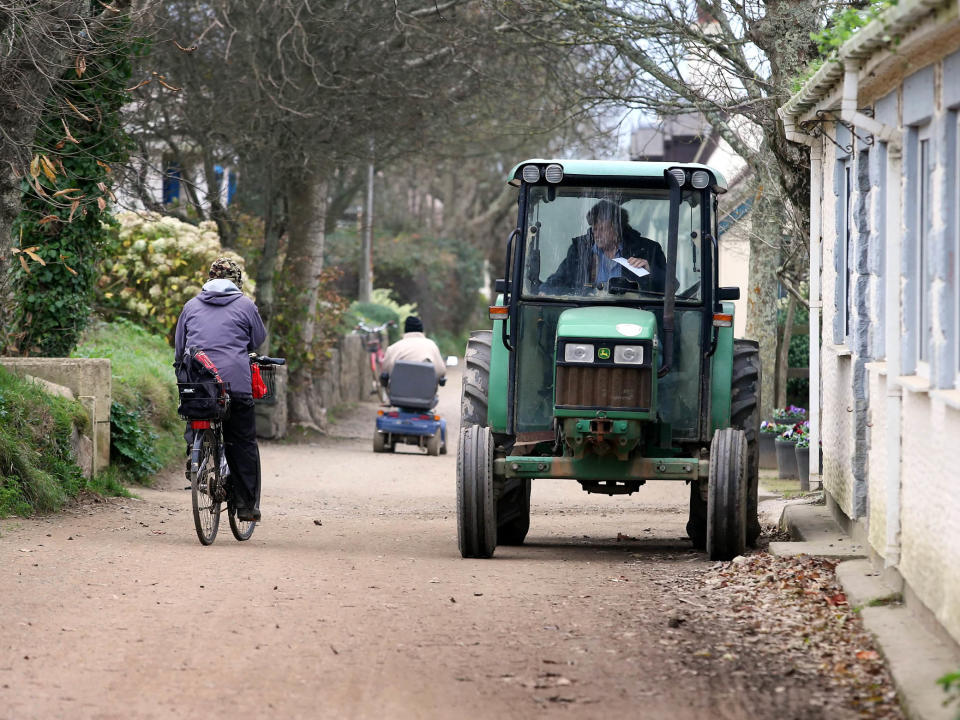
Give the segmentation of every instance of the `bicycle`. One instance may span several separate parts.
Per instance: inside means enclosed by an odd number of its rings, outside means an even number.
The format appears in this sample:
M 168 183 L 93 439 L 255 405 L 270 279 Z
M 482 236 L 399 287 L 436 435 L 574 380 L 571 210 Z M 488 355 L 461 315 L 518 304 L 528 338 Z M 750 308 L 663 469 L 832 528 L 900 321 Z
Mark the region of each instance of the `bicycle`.
M 190 474 L 193 515 L 198 538 L 202 545 L 212 545 L 218 532 L 222 505 L 226 501 L 230 528 L 237 541 L 247 541 L 252 535 L 257 522 L 238 520 L 233 501 L 231 476 L 226 459 L 222 429 L 222 422 L 229 413 L 229 396 L 221 386 L 220 395 L 223 400 L 223 410 L 220 417 L 203 420 L 193 419 L 188 421 L 194 434 L 190 452 Z M 275 365 L 285 365 L 285 359 L 268 357 L 250 353 L 250 362 L 264 368 Z M 272 393 L 273 383 L 267 383 Z
M 385 404 L 389 402 L 386 390 L 380 380 L 382 362 L 385 354 L 382 344 L 382 332 L 388 328 L 397 326 L 393 320 L 374 327 L 370 326 L 362 322 L 358 323 L 354 330 L 365 332 L 365 339 L 370 362 L 371 378 L 371 395 L 377 395 L 381 404 Z

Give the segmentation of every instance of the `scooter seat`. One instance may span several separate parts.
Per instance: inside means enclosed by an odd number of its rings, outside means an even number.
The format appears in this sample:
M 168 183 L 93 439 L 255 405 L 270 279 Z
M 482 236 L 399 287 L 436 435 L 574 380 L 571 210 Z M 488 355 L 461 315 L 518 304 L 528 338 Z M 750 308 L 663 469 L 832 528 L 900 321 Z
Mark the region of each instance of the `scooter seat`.
M 435 407 L 438 401 L 437 391 L 438 381 L 435 369 L 431 363 L 396 362 L 391 372 L 387 391 L 390 402 L 393 406 L 418 410 L 429 410 Z

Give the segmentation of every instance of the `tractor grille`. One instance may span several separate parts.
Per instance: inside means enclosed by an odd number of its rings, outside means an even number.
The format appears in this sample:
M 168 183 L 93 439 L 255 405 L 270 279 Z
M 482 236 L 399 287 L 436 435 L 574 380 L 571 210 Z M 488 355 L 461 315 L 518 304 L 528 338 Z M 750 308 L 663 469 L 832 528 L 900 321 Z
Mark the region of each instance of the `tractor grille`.
M 556 384 L 556 403 L 558 407 L 612 408 L 631 409 L 650 409 L 652 376 L 650 367 L 631 367 L 558 365 L 557 369 Z

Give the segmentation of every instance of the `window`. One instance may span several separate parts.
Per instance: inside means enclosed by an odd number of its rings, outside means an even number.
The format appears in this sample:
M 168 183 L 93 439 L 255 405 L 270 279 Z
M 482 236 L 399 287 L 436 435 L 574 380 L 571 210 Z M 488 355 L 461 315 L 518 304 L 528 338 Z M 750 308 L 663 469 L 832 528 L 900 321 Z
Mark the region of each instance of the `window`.
M 164 205 L 168 205 L 179 201 L 180 194 L 181 174 L 181 170 L 178 162 L 168 162 L 163 175 L 162 188 L 162 200 Z
M 960 112 L 953 112 L 951 116 L 952 122 L 950 128 L 952 135 L 952 140 L 954 180 L 953 185 L 953 245 L 952 249 L 953 273 L 954 355 L 954 369 L 956 373 L 956 386 L 960 389 Z
M 840 344 L 848 341 L 850 336 L 851 318 L 851 270 L 854 265 L 851 261 L 852 241 L 851 235 L 852 229 L 851 209 L 852 183 L 852 169 L 849 159 L 838 160 L 836 186 L 838 198 L 837 205 L 837 240 L 835 248 L 836 288 L 835 304 L 836 312 L 834 327 L 834 342 Z
M 927 264 L 931 254 L 930 242 L 932 213 L 931 203 L 932 199 L 932 147 L 930 137 L 930 125 L 920 129 L 918 137 L 916 197 L 914 205 L 916 234 L 917 310 L 917 348 L 918 372 L 927 375 L 930 352 L 931 324 L 931 303 L 930 281 Z
M 844 309 L 843 313 L 844 321 L 844 338 L 849 340 L 851 333 L 851 318 L 852 272 L 854 265 L 852 255 L 852 234 L 851 230 L 852 222 L 851 216 L 852 184 L 852 170 L 849 160 L 844 167 L 844 232 L 843 259 Z
M 533 186 L 528 189 L 527 245 L 523 285 L 525 295 L 565 299 L 589 295 L 596 301 L 620 301 L 624 294 L 620 280 L 630 281 L 628 300 L 644 296 L 648 299 L 662 298 L 664 290 L 670 197 L 669 190 L 611 187 Z M 700 302 L 701 236 L 703 192 L 683 192 L 679 210 L 679 234 L 676 263 L 677 301 Z M 647 262 L 648 274 L 638 278 L 617 261 L 635 257 Z

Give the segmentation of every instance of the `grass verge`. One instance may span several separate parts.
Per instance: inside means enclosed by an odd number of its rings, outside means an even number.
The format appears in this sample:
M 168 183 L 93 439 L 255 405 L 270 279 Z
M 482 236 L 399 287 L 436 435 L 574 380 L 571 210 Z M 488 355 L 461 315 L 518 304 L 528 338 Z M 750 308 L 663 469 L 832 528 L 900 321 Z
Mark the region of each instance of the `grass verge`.
M 156 335 L 124 319 L 111 322 L 95 322 L 89 327 L 81 343 L 72 355 L 76 357 L 102 357 L 111 359 L 112 386 L 111 429 L 111 466 L 115 473 L 107 484 L 132 482 L 149 485 L 154 474 L 181 456 L 183 424 L 177 415 L 177 394 L 175 377 L 172 368 L 172 350 L 164 337 Z
M 86 430 L 90 422 L 85 410 L 78 402 L 48 394 L 38 385 L 0 367 L 0 517 L 55 511 L 86 487 L 86 483 L 72 455 L 71 440 L 73 433 Z

